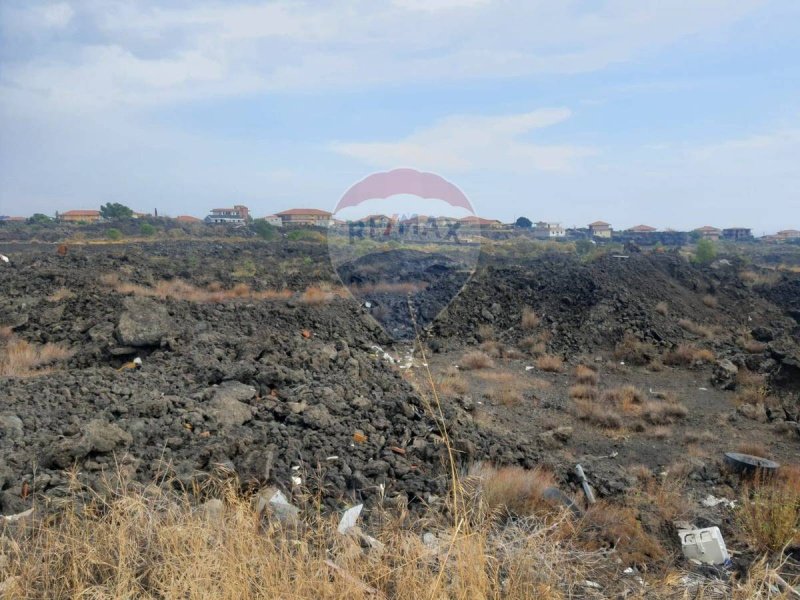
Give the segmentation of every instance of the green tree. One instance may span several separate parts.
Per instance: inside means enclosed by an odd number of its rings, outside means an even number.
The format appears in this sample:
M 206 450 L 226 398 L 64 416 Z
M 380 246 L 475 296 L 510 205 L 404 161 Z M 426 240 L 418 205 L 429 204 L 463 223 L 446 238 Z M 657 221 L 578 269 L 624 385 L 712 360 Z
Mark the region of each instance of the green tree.
M 153 236 L 156 232 L 156 228 L 152 225 L 148 223 L 142 223 L 140 226 L 140 231 L 141 235 L 148 237 Z
M 118 241 L 122 239 L 122 233 L 119 229 L 111 228 L 106 231 L 106 236 L 109 240 L 114 241 Z
M 276 228 L 268 223 L 266 220 L 260 219 L 252 223 L 252 228 L 258 236 L 265 240 L 273 240 L 276 236 Z
M 100 207 L 100 212 L 102 217 L 109 220 L 118 219 L 125 219 L 133 216 L 133 211 L 128 207 L 118 203 L 108 203 Z
M 717 253 L 714 243 L 708 239 L 702 239 L 697 242 L 694 259 L 698 264 L 707 264 L 713 261 Z
M 533 224 L 531 220 L 523 216 L 522 216 L 517 219 L 515 223 L 515 227 L 527 229 L 531 228 Z
M 50 223 L 54 220 L 48 216 L 40 213 L 36 213 L 28 219 L 28 223 L 33 224 L 43 224 Z
M 585 239 L 579 239 L 575 241 L 575 248 L 578 255 L 583 256 L 589 253 L 595 245 L 591 240 Z

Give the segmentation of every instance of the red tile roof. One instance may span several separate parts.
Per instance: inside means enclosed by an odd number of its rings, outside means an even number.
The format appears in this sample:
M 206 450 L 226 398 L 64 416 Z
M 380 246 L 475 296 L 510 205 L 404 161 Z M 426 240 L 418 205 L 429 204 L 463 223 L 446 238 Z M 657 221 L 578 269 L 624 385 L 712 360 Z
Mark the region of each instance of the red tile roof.
M 633 232 L 653 232 L 657 231 L 657 229 L 653 227 L 645 225 L 638 225 L 629 229 L 628 231 Z
M 94 210 L 71 210 L 61 213 L 60 212 L 60 216 L 98 216 L 101 214 L 100 211 Z
M 277 213 L 277 216 L 321 216 L 330 217 L 333 213 L 322 210 L 316 209 L 290 209 L 285 211 Z
M 606 222 L 601 221 L 597 221 L 592 223 L 591 224 L 590 222 L 589 227 L 597 227 L 610 226 L 610 224 Z
M 717 228 L 710 226 L 704 226 L 699 228 L 695 229 L 695 231 L 700 232 L 705 232 L 709 233 L 714 232 L 721 232 L 721 230 Z

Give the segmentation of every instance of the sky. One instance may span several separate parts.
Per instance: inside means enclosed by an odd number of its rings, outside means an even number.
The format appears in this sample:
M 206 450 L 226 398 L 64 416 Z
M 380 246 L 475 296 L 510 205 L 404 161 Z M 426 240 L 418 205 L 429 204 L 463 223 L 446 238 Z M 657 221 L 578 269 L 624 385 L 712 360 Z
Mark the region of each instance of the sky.
M 0 214 L 24 216 L 121 202 L 138 211 L 204 216 L 210 208 L 245 203 L 257 217 L 297 206 L 332 210 L 349 186 L 375 172 L 404 166 L 437 173 L 461 188 L 481 216 L 509 221 L 521 216 L 579 227 L 601 218 L 620 230 L 638 224 L 677 229 L 746 226 L 759 235 L 800 226 L 800 4 L 792 0 L 562 0 L 423 0 L 209 1 L 101 0 L 70 1 L 2 0 L 0 7 Z

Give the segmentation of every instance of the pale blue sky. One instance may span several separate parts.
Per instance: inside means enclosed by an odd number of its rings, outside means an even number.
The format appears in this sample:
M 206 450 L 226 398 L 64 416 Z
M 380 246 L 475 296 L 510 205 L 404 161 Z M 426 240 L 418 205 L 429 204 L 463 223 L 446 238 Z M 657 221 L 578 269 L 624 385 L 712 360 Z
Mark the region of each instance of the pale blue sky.
M 96 0 L 53 2 L 3 0 L 0 4 L 0 214 L 24 215 L 120 202 L 142 211 L 203 216 L 210 207 L 244 202 L 259 216 L 300 205 L 331 209 L 350 185 L 371 172 L 402 166 L 435 171 L 460 186 L 482 216 L 509 220 L 521 215 L 573 226 L 603 218 L 619 228 L 645 223 L 658 227 L 751 226 L 757 234 L 800 225 L 800 4 L 790 0 L 695 1 L 375 0 L 296 2 L 115 1 Z

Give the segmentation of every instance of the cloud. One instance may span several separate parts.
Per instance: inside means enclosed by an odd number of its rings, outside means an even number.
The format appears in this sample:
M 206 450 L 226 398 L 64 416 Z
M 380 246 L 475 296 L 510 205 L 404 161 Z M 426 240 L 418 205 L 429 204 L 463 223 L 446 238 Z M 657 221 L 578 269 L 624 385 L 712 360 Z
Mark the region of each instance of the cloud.
M 342 155 L 357 159 L 373 167 L 386 168 L 403 166 L 451 172 L 463 172 L 486 169 L 525 172 L 533 169 L 543 171 L 561 171 L 570 169 L 577 159 L 596 153 L 594 149 L 582 146 L 533 143 L 523 138 L 531 132 L 563 122 L 572 115 L 566 108 L 547 108 L 526 113 L 498 116 L 451 116 L 437 122 L 429 128 L 420 130 L 405 138 L 394 142 L 337 142 L 330 147 Z
M 0 62 L 0 94 L 20 111 L 29 105 L 60 104 L 66 96 L 77 110 L 119 103 L 149 105 L 241 94 L 420 84 L 597 71 L 690 36 L 722 30 L 751 13 L 761 3 L 757 0 L 744 0 L 733 6 L 725 0 L 679 0 L 669 3 L 606 1 L 591 5 L 525 0 L 494 2 L 483 0 L 358 0 L 336 3 L 274 1 L 221 3 L 204 1 L 182 4 L 178 9 L 149 0 L 133 3 L 97 0 L 79 4 L 18 2 L 0 14 L 4 33 L 37 33 L 78 23 L 54 43 L 15 43 L 13 58 Z M 77 81 L 85 93 L 73 92 Z

